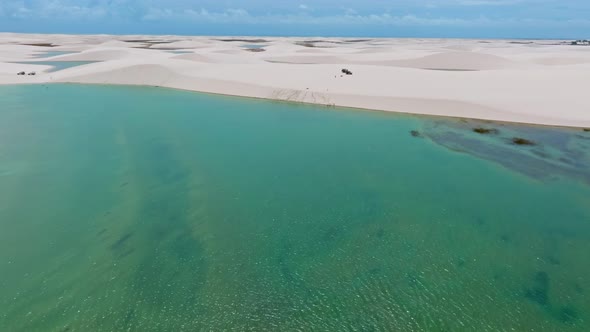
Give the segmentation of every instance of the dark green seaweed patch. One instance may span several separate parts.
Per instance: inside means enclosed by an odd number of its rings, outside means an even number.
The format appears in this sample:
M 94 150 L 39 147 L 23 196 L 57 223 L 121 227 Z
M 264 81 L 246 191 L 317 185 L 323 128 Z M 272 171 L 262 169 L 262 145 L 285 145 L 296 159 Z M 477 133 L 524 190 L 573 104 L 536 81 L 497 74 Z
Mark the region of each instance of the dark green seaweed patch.
M 115 243 L 111 245 L 111 250 L 118 250 L 125 246 L 126 242 L 133 236 L 133 233 L 129 232 L 120 237 Z
M 545 306 L 549 304 L 549 297 L 548 299 L 549 287 L 550 281 L 549 276 L 545 271 L 541 271 L 536 273 L 532 281 L 532 287 L 525 290 L 525 297 L 530 300 L 542 306 Z
M 422 138 L 423 136 L 420 132 L 416 130 L 412 130 L 410 133 L 413 137 L 417 137 Z
M 518 137 L 515 137 L 511 140 L 513 144 L 519 145 L 532 146 L 536 145 L 536 143 L 530 140 Z
M 499 134 L 499 130 L 495 129 L 491 129 L 480 127 L 478 127 L 473 129 L 473 132 L 480 134 L 492 134 L 494 135 Z
M 561 308 L 557 313 L 557 318 L 561 323 L 568 324 L 572 324 L 579 319 L 579 312 L 573 307 L 568 305 Z

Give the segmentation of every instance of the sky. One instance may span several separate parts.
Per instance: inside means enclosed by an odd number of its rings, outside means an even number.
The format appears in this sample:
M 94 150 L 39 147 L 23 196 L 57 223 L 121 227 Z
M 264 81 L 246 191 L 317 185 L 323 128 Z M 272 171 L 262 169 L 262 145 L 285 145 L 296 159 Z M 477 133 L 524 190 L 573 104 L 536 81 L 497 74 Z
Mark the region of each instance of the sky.
M 64 33 L 145 34 L 287 36 L 347 36 L 370 37 L 449 37 L 472 38 L 539 38 L 590 39 L 590 0 L 368 0 L 172 0 L 0 0 L 0 32 Z

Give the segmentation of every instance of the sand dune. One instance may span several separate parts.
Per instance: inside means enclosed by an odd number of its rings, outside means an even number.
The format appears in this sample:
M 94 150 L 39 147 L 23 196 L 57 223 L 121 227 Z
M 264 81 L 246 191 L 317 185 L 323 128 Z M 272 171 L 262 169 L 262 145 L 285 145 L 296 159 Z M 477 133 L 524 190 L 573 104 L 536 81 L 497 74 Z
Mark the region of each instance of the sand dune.
M 151 49 L 191 49 L 203 47 L 202 43 L 197 41 L 175 41 L 168 43 L 154 44 L 149 48 Z
M 374 64 L 412 68 L 450 70 L 489 70 L 521 67 L 523 65 L 499 56 L 481 53 L 467 52 L 448 52 L 446 53 L 440 53 L 414 59 L 385 61 L 379 62 Z
M 335 56 L 326 55 L 324 56 L 295 56 L 273 57 L 267 57 L 263 59 L 267 61 L 273 63 L 278 63 L 301 64 L 341 64 L 350 63 L 352 62 Z
M 128 42 L 116 40 L 110 40 L 98 45 L 101 47 L 107 48 L 118 47 L 125 48 L 136 47 L 137 45 Z
M 15 74 L 19 72 L 24 71 L 28 73 L 33 71 L 37 72 L 41 72 L 49 69 L 52 67 L 45 65 L 39 65 L 27 63 L 27 64 L 8 63 L 4 63 L 0 62 L 0 81 L 2 81 L 2 76 L 6 76 L 5 80 L 8 78 L 16 78 Z M 15 82 L 19 82 L 16 79 Z
M 104 71 L 88 73 L 79 73 L 70 68 L 70 71 L 75 71 L 65 78 L 57 77 L 54 81 L 82 82 L 87 83 L 114 84 L 126 84 L 149 85 L 154 86 L 165 85 L 167 81 L 180 79 L 183 76 L 165 66 L 154 64 L 142 64 L 140 65 L 133 65 Z
M 245 41 L 226 42 L 217 37 L 146 36 L 84 36 L 0 34 L 0 84 L 23 84 L 61 82 L 146 85 L 242 96 L 410 113 L 454 116 L 494 120 L 582 127 L 590 127 L 590 102 L 586 96 L 587 81 L 590 76 L 590 48 L 576 47 L 534 41 L 516 44 L 510 41 L 398 39 L 376 39 L 361 41 L 338 39 L 265 38 L 265 52 L 247 52 L 242 47 Z M 79 50 L 78 54 L 60 55 L 49 59 L 61 61 L 100 61 L 50 73 L 43 73 L 49 66 L 15 64 L 14 61 L 48 61 L 30 58 L 35 53 L 54 50 Z M 169 48 L 195 49 L 194 53 L 175 54 L 165 50 Z M 38 70 L 37 76 L 16 76 L 19 70 Z M 353 72 L 352 76 L 342 75 L 341 70 L 345 66 Z M 52 43 L 55 47 L 34 46 L 25 44 Z M 136 48 L 149 43 L 150 49 Z
M 553 66 L 566 65 L 570 65 L 589 64 L 590 62 L 590 58 L 577 58 L 571 57 L 573 58 L 554 57 L 550 57 L 548 58 L 541 58 L 534 60 L 535 63 L 544 65 Z
M 297 53 L 302 53 L 319 54 L 324 54 L 328 52 L 327 50 L 310 48 L 304 48 L 294 51 Z
M 58 56 L 53 58 L 54 60 L 67 61 L 100 61 L 117 60 L 132 57 L 137 54 L 137 51 L 130 52 L 124 49 L 91 49 L 93 50 L 85 51 L 80 53 L 67 55 Z
M 177 59 L 193 61 L 207 63 L 213 63 L 217 62 L 212 58 L 201 54 L 192 53 L 190 54 L 185 54 L 174 56 L 173 59 Z

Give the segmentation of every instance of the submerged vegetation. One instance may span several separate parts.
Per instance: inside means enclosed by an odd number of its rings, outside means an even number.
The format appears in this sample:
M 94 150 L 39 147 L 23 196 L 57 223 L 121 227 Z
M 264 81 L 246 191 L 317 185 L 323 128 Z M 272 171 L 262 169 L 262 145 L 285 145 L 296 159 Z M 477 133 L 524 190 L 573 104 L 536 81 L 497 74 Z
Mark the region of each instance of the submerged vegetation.
M 519 145 L 532 146 L 536 145 L 536 143 L 528 139 L 517 137 L 515 137 L 511 140 L 513 144 Z
M 420 132 L 416 130 L 412 130 L 411 132 L 410 130 L 410 134 L 414 137 L 422 138 L 423 136 Z
M 0 206 L 0 324 L 2 331 L 198 331 L 202 330 L 309 331 L 586 331 L 590 330 L 588 294 L 590 269 L 589 187 L 583 179 L 589 178 L 589 142 L 579 130 L 545 128 L 340 109 L 334 111 L 315 105 L 296 105 L 151 88 L 55 84 L 49 89 L 41 85 L 0 87 L 0 132 L 7 143 L 0 154 L 0 197 L 7 198 Z M 533 181 L 513 173 L 555 176 L 557 183 Z M 509 144 L 513 137 L 525 137 L 539 146 L 531 149 Z M 475 135 L 473 129 L 499 128 L 498 135 Z
M 499 130 L 495 129 L 489 129 L 481 127 L 476 127 L 478 128 L 474 128 L 473 131 L 479 134 L 494 134 L 494 135 L 499 133 Z

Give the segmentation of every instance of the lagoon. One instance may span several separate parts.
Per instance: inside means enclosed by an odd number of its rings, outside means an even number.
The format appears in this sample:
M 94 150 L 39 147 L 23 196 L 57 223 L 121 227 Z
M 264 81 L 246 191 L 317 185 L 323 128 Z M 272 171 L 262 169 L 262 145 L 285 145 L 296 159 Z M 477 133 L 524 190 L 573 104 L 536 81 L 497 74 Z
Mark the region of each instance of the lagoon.
M 76 85 L 0 86 L 0 331 L 185 331 L 208 330 L 302 331 L 588 331 L 590 327 L 590 133 L 579 129 L 562 129 L 340 109 L 193 93 L 159 88 Z M 532 140 L 535 146 L 514 145 L 515 136 Z M 496 134 L 475 134 L 478 127 L 497 129 Z

